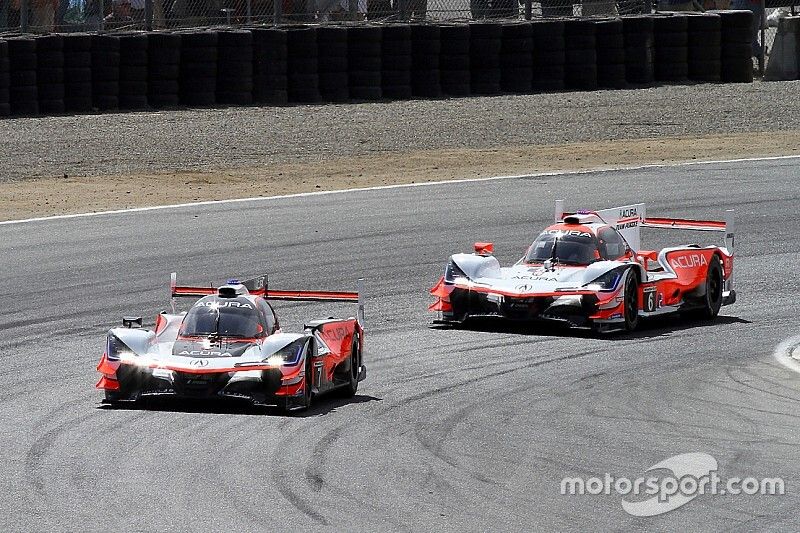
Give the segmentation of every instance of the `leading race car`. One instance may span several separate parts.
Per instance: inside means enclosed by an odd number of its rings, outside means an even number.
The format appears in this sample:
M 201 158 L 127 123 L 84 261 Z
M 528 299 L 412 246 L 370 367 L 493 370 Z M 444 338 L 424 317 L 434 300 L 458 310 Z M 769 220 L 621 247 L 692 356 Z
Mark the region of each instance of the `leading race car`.
M 523 321 L 534 320 L 550 321 L 573 327 L 589 327 L 596 331 L 635 330 L 641 318 L 687 311 L 706 318 L 716 318 L 721 306 L 735 303 L 736 294 L 733 288 L 734 229 L 733 211 L 727 211 L 725 221 L 660 218 L 648 218 L 644 203 L 596 211 L 565 212 L 563 199 L 556 202 L 554 223 L 539 234 L 520 260 L 514 266 L 502 268 L 494 256 L 492 243 L 476 243 L 474 254 L 454 254 L 446 266 L 444 275 L 430 291 L 437 299 L 429 309 L 438 313 L 440 323 L 460 323 L 471 317 L 494 316 Z M 691 244 L 652 250 L 640 247 L 640 227 L 723 232 L 726 246 L 702 246 Z
M 280 291 L 268 289 L 265 276 L 242 282 L 231 280 L 219 288 L 178 286 L 174 272 L 171 278 L 172 312 L 158 314 L 154 331 L 141 329 L 142 317 L 125 317 L 123 327 L 111 329 L 107 335 L 107 347 L 96 369 L 102 374 L 96 388 L 104 390 L 106 403 L 134 401 L 147 396 L 176 396 L 186 398 L 241 398 L 259 405 L 275 405 L 288 411 L 308 408 L 314 396 L 338 388 L 347 396 L 355 395 L 359 382 L 367 376 L 362 357 L 364 340 L 362 291 L 363 280 L 359 280 L 359 292 L 299 291 Z M 270 302 L 274 300 L 354 302 L 358 304 L 357 317 L 342 319 L 328 318 L 309 322 L 302 333 L 283 333 Z M 175 297 L 200 297 L 187 312 L 175 312 Z

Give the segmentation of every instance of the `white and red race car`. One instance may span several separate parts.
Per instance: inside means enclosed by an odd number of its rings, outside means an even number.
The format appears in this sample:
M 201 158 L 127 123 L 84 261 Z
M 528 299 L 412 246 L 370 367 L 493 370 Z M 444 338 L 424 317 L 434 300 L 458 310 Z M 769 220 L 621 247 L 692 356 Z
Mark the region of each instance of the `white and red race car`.
M 510 267 L 501 267 L 493 254 L 493 243 L 476 242 L 474 254 L 452 254 L 443 276 L 430 291 L 437 300 L 429 309 L 438 313 L 440 323 L 460 323 L 471 317 L 493 316 L 526 321 L 551 321 L 574 327 L 590 327 L 596 331 L 635 330 L 641 318 L 686 312 L 707 318 L 716 318 L 721 306 L 735 303 L 736 294 L 733 288 L 734 228 L 733 210 L 727 211 L 724 221 L 647 217 L 644 203 L 596 211 L 565 212 L 563 199 L 556 202 L 555 222 L 539 234 L 519 261 Z M 641 227 L 719 232 L 724 234 L 725 246 L 682 245 L 655 250 L 644 249 L 640 244 Z

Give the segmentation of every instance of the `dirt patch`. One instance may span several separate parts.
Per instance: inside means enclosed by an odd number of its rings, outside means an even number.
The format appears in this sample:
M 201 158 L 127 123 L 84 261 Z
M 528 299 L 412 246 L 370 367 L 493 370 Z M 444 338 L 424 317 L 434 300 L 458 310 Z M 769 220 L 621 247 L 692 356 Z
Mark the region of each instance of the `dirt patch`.
M 277 195 L 292 193 L 504 175 L 631 166 L 685 161 L 800 154 L 800 131 L 775 132 L 691 137 L 663 137 L 650 139 L 586 142 L 539 146 L 521 146 L 490 149 L 447 149 L 355 156 L 305 163 L 293 163 L 233 169 L 186 172 L 182 171 L 108 176 L 46 178 L 0 183 L 0 221 L 34 217 L 212 200 Z

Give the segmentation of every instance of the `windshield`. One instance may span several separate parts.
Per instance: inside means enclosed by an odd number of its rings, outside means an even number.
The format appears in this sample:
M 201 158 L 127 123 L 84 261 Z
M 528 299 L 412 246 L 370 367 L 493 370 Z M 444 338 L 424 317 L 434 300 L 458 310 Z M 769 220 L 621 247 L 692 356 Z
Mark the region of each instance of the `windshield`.
M 537 237 L 529 249 L 525 260 L 529 263 L 542 262 L 551 259 L 557 263 L 577 265 L 587 265 L 597 260 L 597 245 L 595 237 L 589 233 L 572 234 L 559 231 L 552 232 L 546 231 Z
M 249 302 L 229 301 L 209 301 L 205 302 L 201 301 L 188 312 L 183 321 L 180 335 L 187 336 L 200 336 L 215 335 L 231 337 L 245 337 L 250 338 L 259 336 L 264 330 L 260 323 L 258 313 Z

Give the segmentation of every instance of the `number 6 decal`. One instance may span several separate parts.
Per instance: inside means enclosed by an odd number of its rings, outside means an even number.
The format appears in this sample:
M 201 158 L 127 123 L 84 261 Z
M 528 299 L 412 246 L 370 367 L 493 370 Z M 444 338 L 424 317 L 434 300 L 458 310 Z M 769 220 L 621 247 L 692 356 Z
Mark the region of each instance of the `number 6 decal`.
M 644 311 L 649 313 L 656 310 L 657 302 L 657 291 L 656 287 L 643 287 L 644 305 Z

